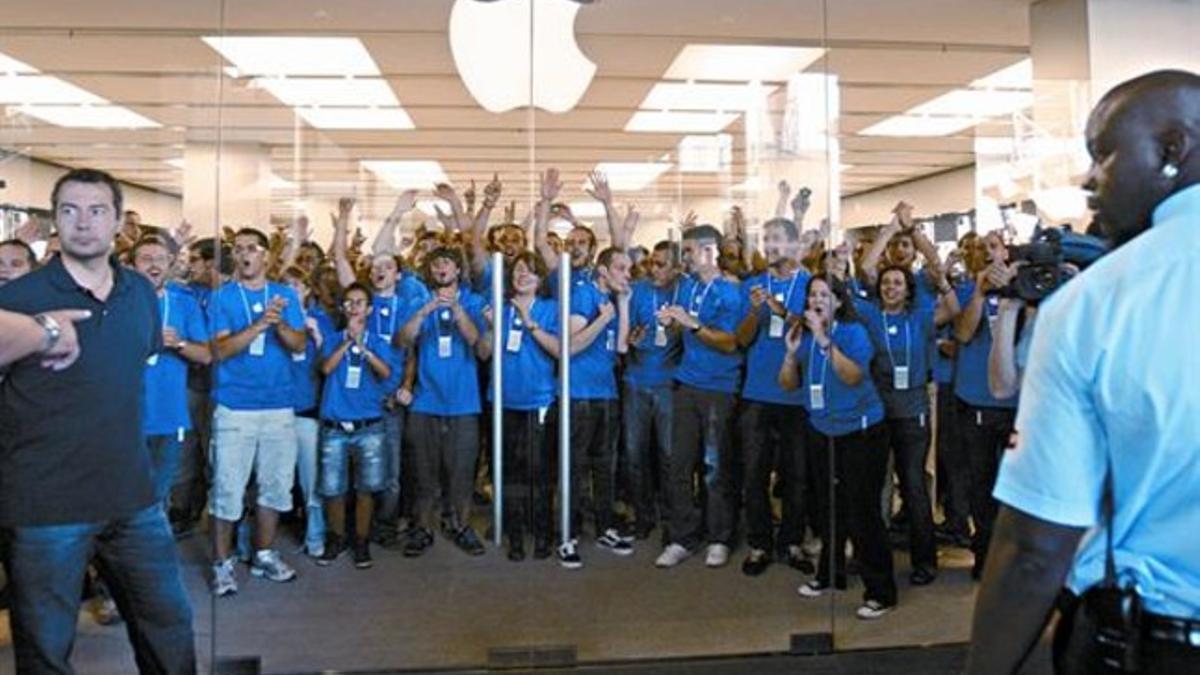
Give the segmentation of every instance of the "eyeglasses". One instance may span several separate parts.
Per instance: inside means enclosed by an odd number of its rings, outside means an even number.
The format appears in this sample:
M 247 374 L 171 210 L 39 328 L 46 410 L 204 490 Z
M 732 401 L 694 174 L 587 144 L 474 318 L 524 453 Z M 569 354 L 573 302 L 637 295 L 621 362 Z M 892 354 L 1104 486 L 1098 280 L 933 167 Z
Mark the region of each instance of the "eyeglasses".
M 246 246 L 235 246 L 232 252 L 236 255 L 250 255 L 261 252 L 263 248 L 257 245 L 250 245 Z
M 368 305 L 368 300 L 361 298 L 354 299 L 348 299 L 343 301 L 343 307 L 349 308 L 354 307 L 364 307 Z

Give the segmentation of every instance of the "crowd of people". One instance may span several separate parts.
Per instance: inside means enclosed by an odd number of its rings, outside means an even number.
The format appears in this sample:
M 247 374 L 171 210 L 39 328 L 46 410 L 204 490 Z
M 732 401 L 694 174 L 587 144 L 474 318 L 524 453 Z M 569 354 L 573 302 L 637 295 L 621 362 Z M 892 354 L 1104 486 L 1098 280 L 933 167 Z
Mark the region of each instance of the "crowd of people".
M 322 567 L 348 554 L 358 569 L 372 566 L 372 544 L 420 557 L 441 535 L 471 556 L 486 553 L 472 510 L 490 491 L 490 418 L 481 414 L 492 393 L 485 361 L 502 359 L 504 532 L 508 559 L 555 557 L 565 569 L 582 568 L 585 529 L 602 552 L 623 556 L 659 531 L 658 567 L 671 568 L 702 550 L 706 566 L 722 567 L 744 537 L 744 574 L 757 577 L 776 559 L 814 577 L 798 587 L 805 598 L 844 588 L 854 565 L 866 586 L 860 618 L 881 617 L 898 603 L 888 524 L 906 533 L 914 587 L 936 580 L 939 542 L 973 548 L 978 579 L 996 506 L 990 495 L 1000 452 L 1012 428 L 1015 397 L 988 387 L 992 336 L 1021 305 L 992 295 L 1012 277 L 1002 234 L 967 235 L 944 261 L 903 202 L 874 238 L 827 248 L 821 231 L 802 227 L 808 196 L 782 183 L 779 213 L 761 226 L 761 252 L 750 246 L 744 216 L 735 208 L 726 232 L 689 214 L 678 236 L 642 250 L 631 245 L 639 213 L 617 209 L 604 176 L 590 176 L 590 192 L 606 207 L 608 247 L 558 200 L 562 182 L 553 168 L 542 175 L 539 201 L 524 222 L 489 223 L 503 190 L 494 178 L 481 193 L 439 184 L 441 231 L 423 229 L 404 242 L 398 225 L 416 203 L 415 190 L 401 195 L 370 246 L 354 227 L 355 201 L 340 199 L 329 246 L 312 241 L 305 219 L 271 231 L 225 229 L 221 237 L 197 239 L 186 225 L 171 231 L 145 226 L 129 211 L 116 241 L 116 255 L 150 281 L 158 296 L 164 350 L 147 361 L 142 425 L 154 468 L 154 490 L 178 534 L 192 531 L 206 506 L 213 543 L 212 590 L 218 596 L 236 592 L 239 557 L 254 576 L 283 583 L 297 574 L 275 543 L 281 513 L 302 513 L 303 551 Z M 558 378 L 564 331 L 570 336 L 570 529 L 556 533 Z M 10 280 L 39 265 L 27 240 L 0 243 L 0 280 Z M 935 526 L 927 464 L 936 427 L 942 522 Z M 504 305 L 491 307 L 492 252 L 503 253 Z M 572 284 L 563 294 L 556 272 L 565 250 Z M 573 223 L 561 239 L 549 227 L 554 219 Z M 560 325 L 558 304 L 569 301 L 569 326 Z M 502 354 L 493 353 L 492 331 L 501 331 Z M 893 514 L 891 492 L 895 481 L 900 509 Z

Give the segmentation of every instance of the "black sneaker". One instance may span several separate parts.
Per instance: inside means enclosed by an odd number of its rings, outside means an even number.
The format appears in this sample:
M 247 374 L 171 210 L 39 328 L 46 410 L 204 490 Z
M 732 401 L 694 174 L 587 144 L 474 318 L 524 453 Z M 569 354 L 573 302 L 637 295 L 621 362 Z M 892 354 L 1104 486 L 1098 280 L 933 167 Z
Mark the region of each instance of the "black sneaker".
M 575 570 L 583 567 L 583 562 L 577 550 L 577 541 L 573 539 L 558 546 L 557 553 L 560 565 L 566 569 Z
M 911 572 L 909 579 L 912 586 L 924 586 L 933 582 L 937 577 L 936 571 L 924 566 L 918 566 Z
M 462 527 L 455 535 L 453 540 L 456 546 L 471 556 L 479 556 L 484 554 L 486 550 L 482 542 L 475 531 L 468 525 Z
M 816 571 L 815 564 L 804 555 L 802 546 L 794 544 L 788 546 L 786 555 L 788 565 L 806 575 L 813 575 Z
M 509 541 L 509 546 L 507 556 L 508 560 L 515 562 L 523 561 L 525 557 L 525 553 L 523 537 L 518 537 L 510 536 Z
M 433 544 L 434 540 L 432 533 L 424 528 L 419 527 L 413 529 L 410 533 L 408 539 L 403 548 L 403 555 L 406 557 L 418 557 L 424 555 Z
M 551 542 L 547 539 L 536 538 L 533 554 L 533 558 L 539 560 L 543 560 L 550 557 L 552 555 L 553 549 Z
M 373 566 L 373 562 L 370 553 L 370 542 L 366 539 L 357 539 L 354 545 L 353 560 L 355 568 L 360 569 L 367 569 Z
M 600 547 L 620 556 L 629 556 L 634 552 L 631 544 L 620 536 L 618 532 L 613 528 L 608 528 L 603 534 L 596 539 L 596 544 Z
M 330 535 L 327 540 L 324 550 L 321 555 L 315 558 L 314 562 L 319 566 L 325 567 L 329 566 L 346 551 L 343 540 L 339 537 L 335 535 Z
M 742 566 L 742 572 L 747 576 L 759 576 L 766 570 L 771 561 L 770 557 L 767 551 L 760 549 L 751 549 L 748 555 L 744 560 Z

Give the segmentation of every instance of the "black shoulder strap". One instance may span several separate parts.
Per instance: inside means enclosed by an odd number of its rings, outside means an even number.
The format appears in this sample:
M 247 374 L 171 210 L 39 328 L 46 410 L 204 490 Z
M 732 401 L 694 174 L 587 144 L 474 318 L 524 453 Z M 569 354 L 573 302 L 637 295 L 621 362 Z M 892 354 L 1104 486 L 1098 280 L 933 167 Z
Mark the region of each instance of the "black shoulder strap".
M 1113 469 L 1109 458 L 1102 495 L 1102 519 L 1105 530 L 1106 545 L 1105 571 L 1103 585 L 1110 587 L 1117 587 L 1117 579 L 1113 542 L 1114 500 Z

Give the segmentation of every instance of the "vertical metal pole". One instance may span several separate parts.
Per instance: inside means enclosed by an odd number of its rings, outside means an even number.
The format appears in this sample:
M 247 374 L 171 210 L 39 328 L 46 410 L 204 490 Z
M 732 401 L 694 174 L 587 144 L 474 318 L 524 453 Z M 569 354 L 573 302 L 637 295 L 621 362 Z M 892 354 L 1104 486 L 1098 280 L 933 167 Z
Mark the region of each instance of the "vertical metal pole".
M 491 304 L 492 308 L 492 451 L 494 544 L 498 547 L 502 544 L 503 530 L 503 399 L 502 361 L 504 357 L 503 323 L 504 305 L 504 259 L 502 253 L 498 251 L 493 253 L 491 262 L 492 272 Z
M 570 539 L 571 514 L 570 510 L 571 494 L 570 398 L 570 348 L 571 342 L 570 319 L 570 303 L 572 284 L 570 255 L 564 251 L 560 256 L 558 269 L 559 281 L 560 342 L 559 379 L 559 418 L 560 518 L 561 542 L 566 544 Z

